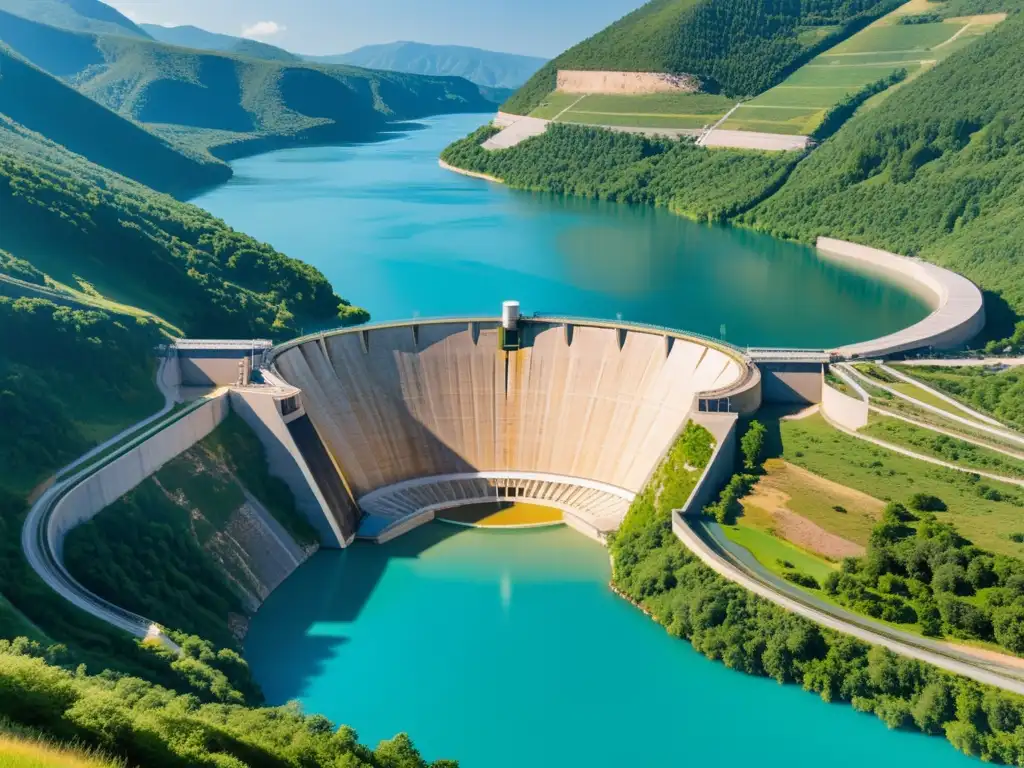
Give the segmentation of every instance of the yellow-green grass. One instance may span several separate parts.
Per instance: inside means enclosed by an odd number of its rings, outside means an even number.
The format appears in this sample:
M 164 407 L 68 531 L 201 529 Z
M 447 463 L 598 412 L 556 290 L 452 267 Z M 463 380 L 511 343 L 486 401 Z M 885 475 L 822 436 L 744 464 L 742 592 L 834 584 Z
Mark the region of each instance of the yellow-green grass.
M 923 24 L 897 24 L 895 16 L 891 15 L 880 22 L 868 27 L 829 50 L 829 56 L 844 55 L 854 59 L 860 54 L 868 53 L 914 51 L 927 51 L 953 37 L 966 24 L 959 22 L 947 21 Z
M 889 416 L 872 413 L 868 425 L 858 432 L 967 468 L 1024 480 L 1024 459 L 1017 459 L 993 450 L 975 445 L 960 439 L 928 430 Z
M 702 116 L 661 116 L 617 115 L 601 113 L 570 112 L 556 122 L 588 125 L 656 129 L 698 130 L 716 121 L 717 118 Z
M 583 95 L 556 91 L 547 96 L 543 102 L 529 116 L 573 123 L 644 128 L 698 129 L 716 121 L 734 105 L 734 101 L 723 96 L 710 94 L 674 93 L 638 94 L 634 95 L 590 94 Z
M 948 511 L 938 513 L 939 518 L 955 525 L 960 533 L 984 549 L 1017 557 L 1024 557 L 1024 545 L 1011 540 L 1010 535 L 1024 531 L 1024 490 L 1016 486 L 985 479 L 901 455 L 858 439 L 834 429 L 819 414 L 804 419 L 779 422 L 783 458 L 816 474 L 884 501 L 907 502 L 914 493 L 921 492 L 936 495 L 946 503 Z
M 731 541 L 749 551 L 758 562 L 773 573 L 782 576 L 787 569 L 782 563 L 791 563 L 792 569 L 814 577 L 819 583 L 837 567 L 823 559 L 801 549 L 758 527 L 745 515 L 738 520 L 737 524 L 722 526 L 725 534 Z
M 793 135 L 807 135 L 822 121 L 826 110 L 813 107 L 764 107 L 744 105 L 737 109 L 720 127 L 726 130 L 738 130 Z
M 0 768 L 116 768 L 124 764 L 115 762 L 74 749 L 57 746 L 35 739 L 20 738 L 0 733 Z
M 864 67 L 874 65 L 895 64 L 918 64 L 922 59 L 922 53 L 918 51 L 908 51 L 904 52 L 882 52 L 866 54 L 859 54 L 855 56 L 836 56 L 826 53 L 819 56 L 802 69 L 810 67 L 821 68 L 834 66 L 841 67 Z
M 854 367 L 862 373 L 885 384 L 888 388 L 919 401 L 937 408 L 947 413 L 960 417 L 969 417 L 964 411 L 928 390 L 915 384 L 899 380 L 872 364 L 858 364 Z
M 553 91 L 547 95 L 541 103 L 530 114 L 530 116 L 545 119 L 552 119 L 565 109 L 580 99 L 580 94 Z
M 438 512 L 436 516 L 438 519 L 484 527 L 503 527 L 554 524 L 563 522 L 562 512 L 558 508 L 524 502 L 486 502 L 460 506 Z
M 866 547 L 872 530 L 880 517 L 884 502 L 848 487 L 840 485 L 780 459 L 770 459 L 765 462 L 765 472 L 748 496 L 741 501 L 745 508 L 755 506 L 763 510 L 768 507 L 784 505 L 784 508 L 805 518 L 826 531 L 847 540 Z M 756 513 L 750 517 L 756 519 Z

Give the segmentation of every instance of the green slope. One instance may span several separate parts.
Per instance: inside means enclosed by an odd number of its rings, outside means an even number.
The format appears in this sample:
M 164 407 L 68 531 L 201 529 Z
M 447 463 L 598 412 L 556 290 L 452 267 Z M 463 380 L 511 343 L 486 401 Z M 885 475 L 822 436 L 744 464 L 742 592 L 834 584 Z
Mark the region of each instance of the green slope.
M 0 11 L 0 39 L 35 65 L 73 84 L 78 90 L 125 117 L 144 123 L 186 127 L 195 150 L 213 149 L 222 159 L 298 141 L 322 143 L 370 138 L 389 121 L 442 113 L 492 110 L 494 105 L 483 98 L 477 86 L 461 78 L 423 76 L 370 71 L 351 67 L 270 61 L 234 55 L 201 52 L 130 37 L 76 33 L 41 24 Z
M 860 115 L 801 164 L 780 192 L 745 216 L 744 222 L 779 235 L 809 240 L 819 235 L 833 236 L 922 257 L 961 272 L 990 292 L 989 319 L 998 325 L 1024 313 L 1024 124 L 1024 86 L 1019 67 L 1024 58 L 1024 15 L 1017 13 L 979 40 L 889 96 L 883 107 Z M 1005 335 L 1011 330 L 1003 324 L 997 335 Z
M 110 172 L 39 137 L 0 115 L 0 207 L 4 212 L 4 226 L 0 228 L 0 247 L 35 266 L 53 281 L 156 313 L 191 335 L 287 337 L 312 324 L 365 319 L 365 314 L 342 303 L 321 272 L 231 229 L 201 209 L 185 204 Z
M 143 29 L 112 7 L 96 0 L 0 0 L 0 9 L 41 23 L 76 31 L 122 35 L 144 38 L 150 37 Z
M 227 180 L 232 173 L 227 165 L 204 158 L 187 156 L 176 147 L 83 95 L 64 83 L 30 64 L 0 43 L 0 112 L 26 127 L 94 162 L 160 191 L 184 193 Z
M 574 46 L 540 69 L 502 108 L 510 113 L 527 114 L 554 88 L 558 69 L 687 73 L 699 77 L 706 90 L 722 92 L 730 96 L 753 95 L 777 83 L 799 63 L 898 5 L 898 0 L 822 0 L 812 3 L 796 3 L 785 0 L 653 0 L 590 38 Z

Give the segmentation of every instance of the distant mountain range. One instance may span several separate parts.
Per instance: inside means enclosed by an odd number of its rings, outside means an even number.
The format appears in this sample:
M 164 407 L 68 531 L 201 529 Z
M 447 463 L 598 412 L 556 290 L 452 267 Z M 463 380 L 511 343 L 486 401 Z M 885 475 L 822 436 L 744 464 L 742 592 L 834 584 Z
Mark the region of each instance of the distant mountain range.
M 273 45 L 230 35 L 215 33 L 193 26 L 166 27 L 143 23 L 141 30 L 154 39 L 167 44 L 202 50 L 216 51 L 272 60 L 297 62 L 302 60 L 324 64 L 339 64 L 371 69 L 435 76 L 459 76 L 485 88 L 484 94 L 500 101 L 506 90 L 519 88 L 547 61 L 542 58 L 490 51 L 471 47 L 448 45 L 434 45 L 404 41 L 362 47 L 348 53 L 319 56 L 295 54 Z M 1 4 L 15 0 L 0 0 Z
M 386 44 L 364 46 L 348 53 L 329 56 L 306 56 L 308 60 L 419 74 L 461 76 L 479 85 L 495 88 L 518 88 L 547 62 L 542 58 L 497 52 L 455 45 L 432 45 L 414 42 L 400 41 Z
M 243 57 L 244 47 L 231 52 L 193 50 L 157 42 L 139 27 L 138 34 L 110 35 L 70 30 L 92 21 L 69 12 L 82 0 L 67 0 L 66 28 L 51 26 L 0 10 L 0 41 L 36 67 L 56 77 L 109 110 L 138 123 L 172 143 L 190 147 L 194 155 L 210 160 L 209 151 L 221 160 L 296 143 L 330 143 L 370 138 L 385 128 L 388 122 L 442 113 L 493 111 L 495 104 L 482 96 L 480 87 L 462 78 L 421 76 L 291 60 Z M 28 111 L 35 96 L 32 90 L 7 89 L 0 111 Z M 160 180 L 131 174 L 153 187 L 179 189 L 181 179 Z
M 273 45 L 245 38 L 211 32 L 191 25 L 168 27 L 151 24 L 142 24 L 141 28 L 154 39 L 162 43 L 194 49 L 216 51 L 272 60 L 297 62 L 304 60 L 299 56 Z

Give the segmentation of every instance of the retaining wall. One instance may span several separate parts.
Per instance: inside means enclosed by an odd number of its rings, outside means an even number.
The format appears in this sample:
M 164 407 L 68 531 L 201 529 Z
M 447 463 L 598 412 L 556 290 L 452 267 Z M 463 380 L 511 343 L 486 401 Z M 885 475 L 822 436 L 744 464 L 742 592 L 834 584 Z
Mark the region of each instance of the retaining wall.
M 704 507 L 715 500 L 720 491 L 729 481 L 736 470 L 737 458 L 737 425 L 739 417 L 737 413 L 693 413 L 691 421 L 708 429 L 716 440 L 716 447 L 701 477 L 679 513 L 687 516 L 700 515 Z
M 265 449 L 269 473 L 285 482 L 294 496 L 297 507 L 318 532 L 324 547 L 344 547 L 348 543 L 341 529 L 341 524 L 330 511 L 330 507 L 320 490 L 301 452 L 295 442 L 278 408 L 274 392 L 255 389 L 238 389 L 231 392 L 230 396 L 232 408 L 251 427 Z
M 867 401 L 850 396 L 831 386 L 827 381 L 823 381 L 821 405 L 822 412 L 832 421 L 851 430 L 857 430 L 867 425 L 869 414 L 869 405 Z
M 690 93 L 698 91 L 700 84 L 692 75 L 642 72 L 558 70 L 557 76 L 557 90 L 570 93 L 633 94 L 668 92 Z
M 934 310 L 925 319 L 907 328 L 877 339 L 838 348 L 834 353 L 847 358 L 883 357 L 903 352 L 930 348 L 949 349 L 963 346 L 981 331 L 986 321 L 982 293 L 971 281 L 951 271 L 919 259 L 911 258 L 853 243 L 822 237 L 817 240 L 817 248 L 825 257 L 833 257 L 871 273 L 884 275 L 909 288 L 928 302 Z
M 156 472 L 165 464 L 204 438 L 223 421 L 229 410 L 227 392 L 221 392 L 202 405 L 108 464 L 74 487 L 55 504 L 47 525 L 47 538 L 60 555 L 64 537 L 70 530 L 87 521 Z

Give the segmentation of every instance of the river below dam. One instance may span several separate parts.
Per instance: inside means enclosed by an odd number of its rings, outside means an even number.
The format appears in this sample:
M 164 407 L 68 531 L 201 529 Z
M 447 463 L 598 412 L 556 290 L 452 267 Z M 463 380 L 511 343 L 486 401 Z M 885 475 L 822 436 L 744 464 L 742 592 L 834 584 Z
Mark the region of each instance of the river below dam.
M 610 590 L 608 550 L 565 527 L 505 532 L 475 530 L 434 522 L 381 546 L 358 542 L 345 551 L 321 551 L 278 587 L 252 621 L 245 653 L 271 705 L 298 699 L 305 709 L 354 727 L 369 746 L 405 730 L 428 759 L 457 758 L 463 768 L 691 768 L 705 766 L 796 768 L 926 765 L 941 768 L 972 765 L 942 739 L 888 730 L 875 717 L 821 702 L 816 695 L 737 672 L 702 657 Z M 322 269 L 342 296 L 370 310 L 375 320 L 460 314 L 497 314 L 501 299 L 519 298 L 525 310 L 647 322 L 704 333 L 741 344 L 824 347 L 875 337 L 913 323 L 928 313 L 924 303 L 895 287 L 818 260 L 812 249 L 749 232 L 688 222 L 665 211 L 520 192 L 444 171 L 435 163 L 439 150 L 486 119 L 470 115 L 423 120 L 424 127 L 372 145 L 287 150 L 238 161 L 232 181 L 194 201 L 230 224 Z
M 524 311 L 643 322 L 697 332 L 742 345 L 828 347 L 878 337 L 918 321 L 929 312 L 924 303 L 901 288 L 819 259 L 814 249 L 743 229 L 695 223 L 661 209 L 518 191 L 441 169 L 436 162 L 441 149 L 487 120 L 483 115 L 452 115 L 423 120 L 420 127 L 379 143 L 284 150 L 234 162 L 234 179 L 193 201 L 237 228 L 321 269 L 341 296 L 368 310 L 376 321 L 472 314 L 498 315 L 503 299 L 520 299 Z

